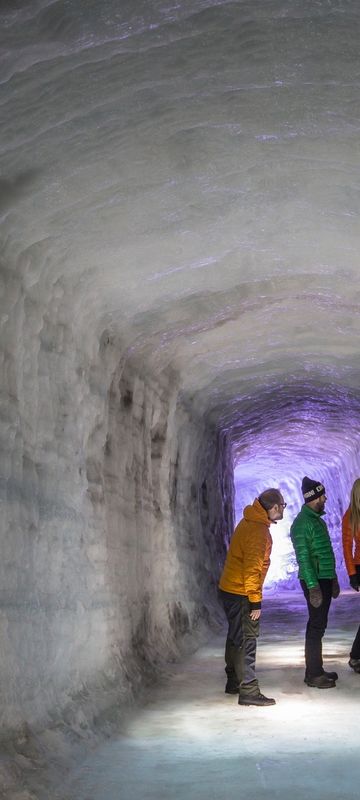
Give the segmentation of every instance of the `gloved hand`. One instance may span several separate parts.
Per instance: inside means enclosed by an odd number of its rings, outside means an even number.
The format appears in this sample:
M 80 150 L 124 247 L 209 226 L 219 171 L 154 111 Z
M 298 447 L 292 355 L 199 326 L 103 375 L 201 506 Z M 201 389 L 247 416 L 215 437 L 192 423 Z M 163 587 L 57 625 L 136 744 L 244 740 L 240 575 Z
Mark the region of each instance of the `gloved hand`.
M 321 606 L 323 599 L 321 589 L 319 585 L 316 586 L 309 589 L 309 596 L 310 604 L 315 608 L 317 608 Z
M 336 599 L 339 596 L 340 592 L 340 588 L 337 576 L 335 574 L 335 576 L 332 580 L 332 598 Z
M 353 589 L 358 592 L 359 590 L 359 586 L 358 577 L 356 573 L 349 576 L 349 581 L 352 589 Z

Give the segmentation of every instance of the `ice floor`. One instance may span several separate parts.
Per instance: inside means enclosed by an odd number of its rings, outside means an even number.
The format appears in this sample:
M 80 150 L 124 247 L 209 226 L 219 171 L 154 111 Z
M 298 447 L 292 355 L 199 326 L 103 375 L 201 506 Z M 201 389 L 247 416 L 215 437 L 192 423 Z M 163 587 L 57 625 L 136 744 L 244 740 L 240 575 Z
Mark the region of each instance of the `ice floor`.
M 278 705 L 262 709 L 238 707 L 236 697 L 224 695 L 223 636 L 218 636 L 185 662 L 170 667 L 169 679 L 151 693 L 146 704 L 134 716 L 119 737 L 101 747 L 84 762 L 64 788 L 66 800 L 202 800 L 240 800 L 244 798 L 291 800 L 321 799 L 351 800 L 359 795 L 360 763 L 357 727 L 360 692 L 360 676 L 353 673 L 348 666 L 348 653 L 360 616 L 360 596 L 347 592 L 333 603 L 324 644 L 325 667 L 338 670 L 339 680 L 336 688 L 321 691 L 309 688 L 303 682 L 303 634 L 306 620 L 303 597 L 291 595 L 265 599 L 258 651 L 258 674 L 262 691 L 276 698 Z

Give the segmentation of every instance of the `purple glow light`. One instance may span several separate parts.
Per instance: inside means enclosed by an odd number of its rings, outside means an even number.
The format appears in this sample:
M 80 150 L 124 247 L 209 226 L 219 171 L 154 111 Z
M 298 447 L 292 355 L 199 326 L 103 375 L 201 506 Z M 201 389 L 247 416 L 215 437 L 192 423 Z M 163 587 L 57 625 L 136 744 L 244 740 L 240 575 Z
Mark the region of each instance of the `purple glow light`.
M 280 387 L 277 394 L 265 392 L 249 403 L 240 417 L 242 425 L 235 428 L 234 443 L 235 517 L 237 522 L 242 516 L 243 510 L 264 488 L 279 487 L 287 503 L 283 521 L 276 526 L 271 526 L 273 541 L 272 561 L 264 588 L 270 590 L 275 588 L 286 589 L 298 588 L 297 574 L 298 570 L 289 534 L 290 527 L 303 502 L 301 491 L 301 481 L 304 474 L 324 482 L 328 500 L 324 519 L 328 527 L 336 556 L 337 570 L 341 585 L 347 587 L 348 579 L 344 564 L 341 539 L 341 518 L 349 503 L 350 492 L 353 482 L 360 474 L 360 439 L 359 430 L 360 408 L 358 399 L 338 390 L 313 389 L 313 397 L 309 396 L 309 390 L 299 386 L 298 396 L 294 397 L 290 388 Z

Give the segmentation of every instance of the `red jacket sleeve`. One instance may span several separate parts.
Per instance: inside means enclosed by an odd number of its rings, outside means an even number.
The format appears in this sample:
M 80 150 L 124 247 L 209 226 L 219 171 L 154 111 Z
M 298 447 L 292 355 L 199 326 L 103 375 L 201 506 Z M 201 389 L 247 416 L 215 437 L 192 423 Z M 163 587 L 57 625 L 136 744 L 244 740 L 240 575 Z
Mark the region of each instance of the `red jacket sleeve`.
M 353 543 L 354 541 L 353 534 L 351 529 L 349 509 L 345 514 L 342 521 L 342 540 L 344 557 L 347 571 L 349 576 L 356 573 L 356 569 L 353 556 Z

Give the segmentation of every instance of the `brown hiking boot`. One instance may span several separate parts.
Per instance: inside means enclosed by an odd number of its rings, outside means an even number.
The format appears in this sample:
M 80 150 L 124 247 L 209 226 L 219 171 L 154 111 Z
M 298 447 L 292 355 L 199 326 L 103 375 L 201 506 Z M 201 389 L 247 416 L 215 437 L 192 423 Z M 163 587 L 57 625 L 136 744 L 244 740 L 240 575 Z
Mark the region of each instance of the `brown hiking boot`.
M 276 704 L 275 699 L 267 697 L 260 692 L 252 694 L 239 694 L 239 699 L 238 701 L 239 705 L 248 706 L 252 705 L 259 706 L 268 706 Z

